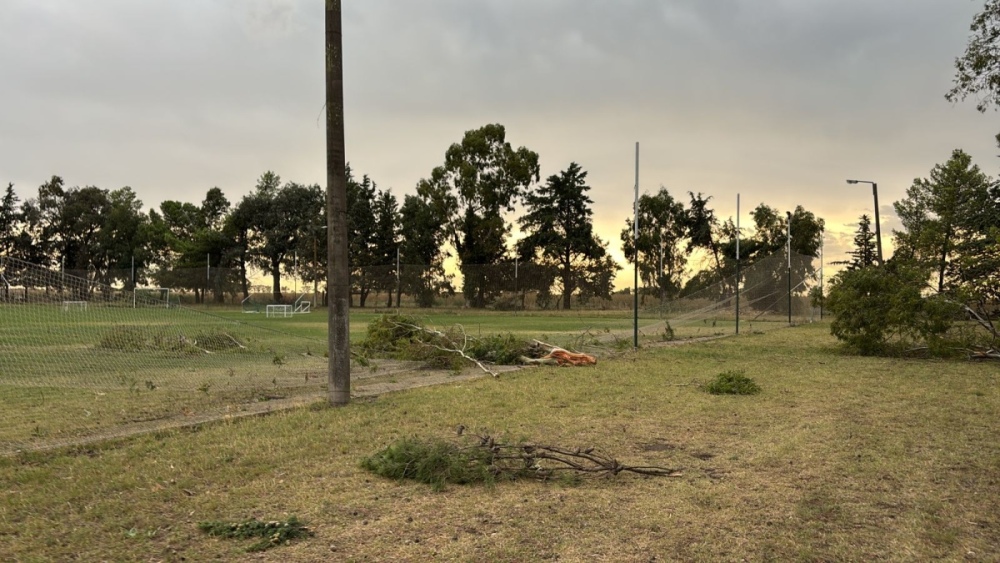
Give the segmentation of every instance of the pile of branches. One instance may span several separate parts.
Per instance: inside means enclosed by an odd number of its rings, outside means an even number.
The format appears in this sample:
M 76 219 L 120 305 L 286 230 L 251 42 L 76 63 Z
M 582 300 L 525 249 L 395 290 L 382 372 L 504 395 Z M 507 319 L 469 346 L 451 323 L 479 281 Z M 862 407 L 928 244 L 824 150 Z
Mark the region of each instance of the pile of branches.
M 498 481 L 527 479 L 547 481 L 564 477 L 577 478 L 585 476 L 598 477 L 613 477 L 625 472 L 649 476 L 678 477 L 682 475 L 679 469 L 641 465 L 628 465 L 609 455 L 598 452 L 593 447 L 573 448 L 527 443 L 504 443 L 489 435 L 466 434 L 464 426 L 458 426 L 458 434 L 464 435 L 463 442 L 459 443 L 436 439 L 404 438 L 362 461 L 362 467 L 384 477 L 397 480 L 409 479 L 429 484 L 439 490 L 447 484 L 492 483 Z
M 403 360 L 422 361 L 433 367 L 457 370 L 470 363 L 494 377 L 499 377 L 498 373 L 489 366 L 495 365 L 540 364 L 563 365 L 596 365 L 596 358 L 590 355 L 570 352 L 562 348 L 534 340 L 529 342 L 518 339 L 511 334 L 497 334 L 478 337 L 470 336 L 459 323 L 444 331 L 427 327 L 418 319 L 409 315 L 389 314 L 380 317 L 369 324 L 366 337 L 359 347 L 365 357 L 379 356 Z

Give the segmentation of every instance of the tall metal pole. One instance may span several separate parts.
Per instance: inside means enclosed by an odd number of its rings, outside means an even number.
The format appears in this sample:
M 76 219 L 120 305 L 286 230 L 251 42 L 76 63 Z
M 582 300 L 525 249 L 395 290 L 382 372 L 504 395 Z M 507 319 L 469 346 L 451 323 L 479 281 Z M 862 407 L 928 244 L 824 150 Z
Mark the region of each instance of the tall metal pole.
M 876 231 L 878 259 L 878 264 L 883 266 L 883 260 L 880 225 L 880 213 L 878 201 L 877 187 L 877 183 L 872 181 L 848 179 L 846 180 L 848 184 L 870 184 L 872 187 L 874 203 L 874 213 L 876 225 Z
M 738 192 L 737 196 L 736 219 L 736 278 L 735 282 L 736 292 L 736 308 L 735 312 L 736 316 L 736 334 L 739 334 L 740 306 L 740 195 Z
M 792 294 L 791 271 L 791 232 L 790 228 L 791 224 L 791 212 L 787 212 L 787 232 L 786 243 L 787 263 L 788 297 L 788 322 L 791 327 L 792 322 Z
M 820 307 L 820 320 L 823 321 L 823 308 L 825 295 L 824 294 L 823 278 L 825 234 L 825 227 L 821 225 L 821 236 L 820 259 L 820 270 L 819 274 L 820 288 L 819 309 Z
M 635 180 L 634 199 L 633 245 L 635 253 L 634 260 L 633 323 L 633 340 L 634 348 L 638 349 L 638 268 L 639 254 L 637 242 L 638 242 L 638 205 L 639 183 L 639 142 L 636 142 Z
M 877 190 L 877 183 L 872 182 L 873 194 L 875 210 L 876 232 L 878 251 L 878 258 L 880 267 L 884 264 L 883 259 L 880 226 L 880 214 Z
M 328 309 L 328 398 L 331 405 L 345 405 L 349 403 L 351 382 L 350 371 L 349 315 L 350 297 L 348 259 L 347 206 L 343 79 L 343 69 L 341 0 L 326 0 L 325 28 L 326 127 L 327 171 L 328 279 L 330 290 L 330 305 Z
M 397 280 L 396 295 L 396 301 L 397 309 L 399 308 L 401 300 L 401 287 L 400 264 L 400 250 L 397 245 L 396 254 L 396 276 Z

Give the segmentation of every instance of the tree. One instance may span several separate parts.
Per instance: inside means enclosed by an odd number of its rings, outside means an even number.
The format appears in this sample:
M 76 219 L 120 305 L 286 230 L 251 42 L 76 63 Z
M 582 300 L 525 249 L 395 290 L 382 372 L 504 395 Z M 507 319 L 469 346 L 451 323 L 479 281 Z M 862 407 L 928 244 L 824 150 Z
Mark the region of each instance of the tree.
M 687 232 L 687 217 L 683 205 L 672 197 L 666 188 L 661 186 L 659 192 L 654 195 L 643 194 L 638 201 L 638 217 L 639 225 L 637 241 L 633 241 L 634 222 L 632 218 L 627 218 L 625 227 L 621 232 L 622 248 L 626 258 L 630 263 L 635 264 L 637 259 L 641 282 L 646 287 L 657 287 L 662 300 L 677 297 L 681 288 L 681 281 L 691 248 L 682 244 Z
M 465 132 L 462 142 L 454 144 L 447 150 L 444 165 L 434 169 L 429 179 L 421 180 L 417 191 L 424 197 L 434 199 L 436 206 L 447 210 L 451 242 L 457 251 L 463 275 L 463 292 L 472 307 L 482 308 L 492 301 L 496 294 L 495 286 L 479 266 L 493 264 L 501 260 L 506 253 L 506 240 L 510 227 L 502 214 L 511 211 L 533 182 L 538 181 L 540 173 L 537 154 L 523 147 L 515 149 L 506 141 L 506 129 L 498 123 Z
M 877 355 L 899 353 L 914 345 L 925 345 L 934 353 L 946 352 L 945 338 L 960 308 L 939 294 L 927 297 L 921 294 L 930 271 L 926 266 L 894 257 L 883 267 L 849 269 L 841 270 L 831 281 L 826 307 L 836 317 L 831 326 L 831 334 L 862 355 Z
M 814 276 L 816 271 L 813 259 L 818 256 L 825 222 L 799 205 L 789 214 L 781 214 L 776 209 L 762 203 L 750 212 L 755 224 L 754 234 L 741 244 L 741 262 L 748 266 L 742 269 L 741 280 L 748 302 L 761 303 L 757 306 L 778 313 L 787 313 L 789 284 L 793 294 L 803 294 L 808 286 L 804 282 Z M 763 267 L 749 267 L 773 256 L 771 264 Z M 791 242 L 788 241 L 789 215 L 791 220 Z M 790 247 L 790 257 L 785 251 Z
M 707 206 L 712 197 L 704 198 L 700 192 L 696 195 L 692 192 L 688 192 L 690 199 L 690 206 L 685 215 L 685 224 L 689 238 L 688 247 L 689 252 L 696 248 L 702 248 L 710 252 L 714 260 L 719 279 L 723 279 L 722 266 L 719 256 L 719 249 L 715 237 L 715 232 L 718 226 L 718 221 L 713 210 Z
M 349 244 L 349 263 L 352 291 L 359 294 L 359 307 L 365 307 L 368 296 L 375 286 L 375 278 L 372 267 L 376 265 L 373 246 L 376 233 L 376 219 L 373 204 L 377 197 L 377 185 L 365 174 L 360 182 L 354 180 L 349 165 L 346 169 L 347 179 L 347 228 Z
M 149 219 L 142 212 L 142 202 L 131 188 L 126 186 L 108 193 L 109 206 L 97 239 L 94 262 L 107 273 L 102 278 L 103 283 L 111 285 L 121 281 L 128 290 L 134 289 L 137 280 L 133 278 L 133 271 L 141 271 L 151 262 L 152 256 L 146 236 L 145 222 Z
M 271 276 L 273 298 L 277 303 L 282 300 L 281 280 L 282 272 L 295 272 L 295 253 L 302 239 L 308 236 L 311 225 L 317 223 L 315 218 L 324 207 L 323 193 L 318 185 L 307 186 L 291 182 L 281 186 L 280 177 L 269 170 L 261 176 L 254 192 L 244 197 L 239 206 L 237 230 L 241 227 L 247 229 L 250 262 Z
M 871 219 L 868 215 L 864 214 L 859 217 L 858 228 L 855 233 L 853 240 L 853 249 L 847 253 L 852 258 L 849 260 L 831 262 L 835 265 L 844 265 L 848 270 L 852 270 L 874 266 L 877 262 L 877 249 L 875 245 L 875 234 L 871 229 Z
M 916 178 L 908 190 L 906 199 L 894 203 L 894 207 L 904 227 L 904 231 L 894 231 L 897 247 L 905 255 L 932 266 L 936 275 L 938 292 L 946 291 L 946 285 L 954 288 L 973 277 L 962 271 L 962 262 L 959 257 L 970 257 L 982 251 L 984 244 L 989 242 L 989 228 L 996 225 L 1000 215 L 1000 200 L 991 180 L 974 165 L 969 155 L 956 149 L 945 164 L 934 165 L 929 179 Z
M 342 27 L 340 0 L 327 0 L 325 19 L 326 102 L 327 110 L 326 136 L 327 158 L 327 183 L 328 265 L 328 278 L 331 288 L 331 300 L 328 316 L 328 335 L 329 353 L 328 390 L 330 403 L 334 405 L 347 405 L 350 400 L 350 358 L 349 325 L 350 287 L 348 256 L 347 207 L 347 184 L 344 129 Z
M 373 207 L 375 228 L 372 250 L 375 263 L 380 266 L 376 276 L 376 287 L 380 290 L 385 290 L 388 294 L 386 306 L 391 308 L 393 292 L 397 285 L 396 259 L 399 248 L 398 242 L 399 222 L 398 202 L 390 190 L 379 191 Z M 399 304 L 399 297 L 397 293 L 397 307 Z
M 13 189 L 13 183 L 9 183 L 0 202 L 0 256 L 11 256 L 15 248 L 17 239 L 17 229 L 19 221 L 18 198 Z
M 562 291 L 562 308 L 568 311 L 571 307 L 571 296 L 585 286 L 598 296 L 609 298 L 611 288 L 599 283 L 591 285 L 585 281 L 588 277 L 601 275 L 602 269 L 611 268 L 610 278 L 620 268 L 612 261 L 603 260 L 608 255 L 604 244 L 593 232 L 591 200 L 586 194 L 591 188 L 586 183 L 587 173 L 574 161 L 558 175 L 552 175 L 536 192 L 525 195 L 526 214 L 519 219 L 522 230 L 528 234 L 518 242 L 518 254 L 522 261 L 531 262 L 536 260 L 556 267 Z
M 432 307 L 436 295 L 443 290 L 450 290 L 451 287 L 443 267 L 443 262 L 447 255 L 443 249 L 447 236 L 445 229 L 449 219 L 442 210 L 435 208 L 432 202 L 418 195 L 406 195 L 400 211 L 400 254 L 402 263 L 401 282 L 403 290 L 414 296 L 420 307 Z
M 974 16 L 970 29 L 972 33 L 965 51 L 962 56 L 955 59 L 956 73 L 954 79 L 954 86 L 945 96 L 948 101 L 954 102 L 962 100 L 971 95 L 977 96 L 977 109 L 983 113 L 990 107 L 1000 107 L 1000 0 L 987 0 L 983 10 Z

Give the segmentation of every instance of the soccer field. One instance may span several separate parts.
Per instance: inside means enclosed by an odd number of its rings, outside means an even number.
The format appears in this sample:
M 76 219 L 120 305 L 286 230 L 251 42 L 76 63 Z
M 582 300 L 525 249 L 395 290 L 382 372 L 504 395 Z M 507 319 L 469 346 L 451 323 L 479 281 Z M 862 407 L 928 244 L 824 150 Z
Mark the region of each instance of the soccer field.
M 242 313 L 238 310 L 156 306 L 132 306 L 128 303 L 92 301 L 85 305 L 54 303 L 0 303 L 0 449 L 41 446 L 114 433 L 124 427 L 199 416 L 226 416 L 275 400 L 320 396 L 327 389 L 327 310 L 281 318 Z M 402 309 L 428 327 L 443 330 L 459 327 L 471 338 L 508 333 L 522 340 L 535 339 L 600 356 L 632 347 L 633 321 L 630 311 L 491 312 L 462 309 Z M 641 344 L 666 340 L 733 334 L 733 320 L 709 318 L 668 326 L 658 314 L 648 313 L 639 318 Z M 369 322 L 392 310 L 351 310 L 351 341 L 354 346 L 363 341 Z M 398 377 L 376 373 L 385 367 L 377 360 L 371 367 L 354 366 L 354 376 L 398 381 Z M 759 322 L 743 330 L 759 330 L 764 324 Z

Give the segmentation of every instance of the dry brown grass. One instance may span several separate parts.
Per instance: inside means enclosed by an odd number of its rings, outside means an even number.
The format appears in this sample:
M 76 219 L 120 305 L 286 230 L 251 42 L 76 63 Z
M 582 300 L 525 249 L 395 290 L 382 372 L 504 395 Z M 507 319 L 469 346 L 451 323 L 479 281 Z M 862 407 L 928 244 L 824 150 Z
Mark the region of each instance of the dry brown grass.
M 728 560 L 995 560 L 1000 558 L 1000 365 L 849 357 L 838 353 L 825 325 L 818 325 L 677 347 L 650 349 L 590 368 L 536 368 L 502 376 L 357 400 L 346 409 L 306 408 L 264 418 L 217 424 L 194 431 L 174 431 L 93 447 L 0 460 L 0 555 L 18 560 L 200 560 L 513 561 L 556 559 L 573 561 Z M 450 486 L 442 493 L 416 483 L 387 481 L 360 470 L 359 460 L 404 435 L 449 437 L 458 423 L 511 439 L 570 446 L 594 446 L 628 463 L 683 467 L 684 477 L 587 480 L 578 485 L 530 482 L 468 487 Z M 313 526 L 317 536 L 260 554 L 244 554 L 245 543 L 207 537 L 197 530 L 197 521 L 283 518 L 292 513 Z M 742 370 L 764 388 L 760 396 L 711 396 L 692 384 L 732 369 Z

